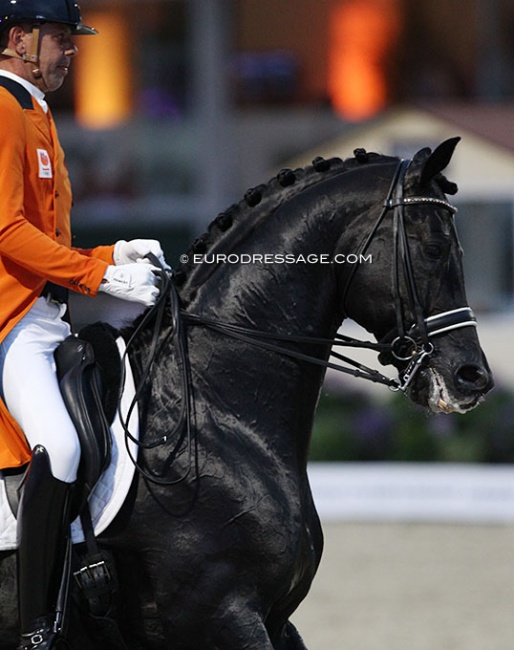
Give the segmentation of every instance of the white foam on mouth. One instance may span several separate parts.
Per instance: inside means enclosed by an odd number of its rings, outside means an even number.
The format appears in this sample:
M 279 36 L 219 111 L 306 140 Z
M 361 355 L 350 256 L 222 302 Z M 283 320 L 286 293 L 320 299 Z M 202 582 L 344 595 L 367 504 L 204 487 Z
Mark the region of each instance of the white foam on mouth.
M 477 404 L 459 404 L 451 395 L 442 376 L 437 370 L 430 368 L 429 373 L 430 388 L 429 392 L 428 405 L 431 411 L 436 412 L 451 413 L 455 412 L 464 414 Z

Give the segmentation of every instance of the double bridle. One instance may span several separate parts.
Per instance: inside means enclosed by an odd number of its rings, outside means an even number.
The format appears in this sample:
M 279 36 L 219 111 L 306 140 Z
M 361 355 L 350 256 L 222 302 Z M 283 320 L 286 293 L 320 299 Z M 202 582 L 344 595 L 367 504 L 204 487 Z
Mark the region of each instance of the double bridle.
M 152 449 L 174 439 L 185 428 L 185 438 L 190 459 L 189 468 L 180 478 L 170 481 L 140 466 L 136 459 L 132 459 L 138 470 L 150 481 L 164 485 L 172 485 L 185 479 L 191 470 L 193 463 L 192 425 L 191 421 L 192 395 L 191 371 L 187 349 L 187 327 L 204 327 L 252 346 L 306 362 L 386 385 L 393 391 L 406 391 L 423 363 L 434 351 L 431 339 L 456 329 L 471 326 L 476 327 L 476 320 L 470 307 L 462 307 L 426 317 L 417 292 L 405 225 L 404 206 L 424 204 L 435 205 L 456 214 L 457 208 L 445 200 L 433 197 L 416 196 L 404 197 L 404 180 L 410 161 L 402 160 L 398 165 L 378 219 L 361 244 L 359 253 L 364 254 L 369 247 L 379 227 L 389 213 L 393 212 L 394 253 L 393 286 L 395 301 L 396 328 L 377 343 L 362 341 L 338 333 L 331 339 L 274 333 L 209 319 L 185 311 L 180 308 L 180 300 L 171 273 L 165 270 L 160 271 L 161 291 L 157 303 L 146 312 L 127 344 L 127 355 L 139 333 L 153 321 L 153 335 L 137 386 L 136 396 L 124 423 L 126 437 L 142 448 Z M 171 314 L 171 325 L 164 339 L 172 341 L 181 378 L 182 407 L 173 431 L 154 441 L 139 441 L 129 433 L 127 424 L 130 419 L 130 411 L 135 408 L 149 381 L 154 363 L 161 350 L 164 315 L 168 308 Z M 382 355 L 390 355 L 406 365 L 399 379 L 392 379 L 334 350 L 338 346 L 373 350 Z M 331 346 L 331 356 L 342 363 L 335 363 L 280 344 Z M 406 311 L 400 288 L 402 274 L 406 285 L 408 312 L 413 315 L 413 323 L 405 322 Z M 343 307 L 358 266 L 353 266 L 343 290 Z M 149 255 L 154 266 L 159 266 L 158 259 Z M 172 462 L 176 449 L 169 456 L 166 467 Z
M 181 316 L 187 325 L 203 326 L 262 349 L 271 350 L 296 359 L 316 364 L 358 377 L 384 384 L 396 391 L 406 391 L 425 359 L 433 353 L 434 349 L 431 339 L 458 328 L 477 325 L 472 311 L 468 306 L 425 317 L 416 286 L 406 231 L 404 210 L 406 206 L 425 204 L 434 205 L 448 210 L 454 215 L 458 209 L 444 199 L 422 196 L 404 197 L 404 181 L 410 161 L 402 159 L 398 164 L 380 214 L 373 227 L 361 244 L 358 254 L 365 254 L 387 214 L 393 211 L 394 251 L 393 290 L 395 301 L 396 329 L 378 343 L 362 341 L 339 334 L 332 339 L 277 334 L 206 319 L 183 311 Z M 392 379 L 332 350 L 331 356 L 352 367 L 345 366 L 278 345 L 277 342 L 337 346 L 371 349 L 385 355 L 390 354 L 398 361 L 408 363 L 399 379 Z M 353 279 L 359 268 L 356 264 L 349 275 L 343 290 L 343 308 Z M 402 274 L 406 285 L 408 309 L 406 311 L 400 288 Z M 413 314 L 414 323 L 406 323 L 405 313 Z
M 385 351 L 401 362 L 408 362 L 400 380 L 391 380 L 388 384 L 391 389 L 405 392 L 425 359 L 435 351 L 430 339 L 456 329 L 469 326 L 476 326 L 476 319 L 469 306 L 443 312 L 429 317 L 424 317 L 424 309 L 418 295 L 405 225 L 405 206 L 428 204 L 444 208 L 454 215 L 458 209 L 447 201 L 436 197 L 420 196 L 404 197 L 404 181 L 411 160 L 401 160 L 397 166 L 388 193 L 379 216 L 370 232 L 361 243 L 359 253 L 364 254 L 370 245 L 379 227 L 389 213 L 393 211 L 393 237 L 394 241 L 393 272 L 393 293 L 395 301 L 395 313 L 396 327 L 379 342 L 386 347 Z M 347 295 L 358 268 L 354 265 L 343 290 L 343 307 L 346 302 Z M 402 297 L 400 285 L 403 276 L 406 288 L 408 309 L 405 309 L 405 301 Z M 414 323 L 406 324 L 405 313 L 412 314 Z M 374 344 L 370 344 L 369 348 L 378 349 Z

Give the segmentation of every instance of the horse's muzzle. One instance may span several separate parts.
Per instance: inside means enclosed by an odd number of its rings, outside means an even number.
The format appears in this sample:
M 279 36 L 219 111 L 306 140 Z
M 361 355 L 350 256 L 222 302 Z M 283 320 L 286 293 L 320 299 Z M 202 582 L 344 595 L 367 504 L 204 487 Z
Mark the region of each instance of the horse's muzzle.
M 494 385 L 493 377 L 484 358 L 484 363 L 462 363 L 453 370 L 445 364 L 439 366 L 431 364 L 420 370 L 408 393 L 410 398 L 415 402 L 435 412 L 452 413 L 452 412 L 465 413 L 478 405 L 485 395 Z

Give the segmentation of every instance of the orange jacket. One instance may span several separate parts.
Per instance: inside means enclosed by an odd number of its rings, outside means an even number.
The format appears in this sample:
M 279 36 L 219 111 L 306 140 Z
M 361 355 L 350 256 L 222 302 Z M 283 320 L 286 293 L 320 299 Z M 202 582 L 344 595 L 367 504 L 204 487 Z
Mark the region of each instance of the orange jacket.
M 84 294 L 95 296 L 107 266 L 112 263 L 113 246 L 104 246 L 88 250 L 71 248 L 70 218 L 71 202 L 71 188 L 62 150 L 51 115 L 45 113 L 37 101 L 19 84 L 0 76 L 0 343 L 11 329 L 33 306 L 47 280 Z M 0 399 L 0 468 L 20 466 L 30 460 L 30 453 L 23 433 Z

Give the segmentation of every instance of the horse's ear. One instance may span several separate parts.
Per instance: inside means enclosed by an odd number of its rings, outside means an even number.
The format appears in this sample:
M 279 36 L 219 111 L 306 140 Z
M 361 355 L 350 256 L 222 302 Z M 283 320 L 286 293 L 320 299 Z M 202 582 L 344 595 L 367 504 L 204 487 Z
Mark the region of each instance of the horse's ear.
M 420 180 L 421 186 L 427 186 L 434 177 L 447 167 L 451 159 L 457 145 L 461 138 L 459 137 L 454 137 L 442 142 L 429 156 L 424 164 Z

